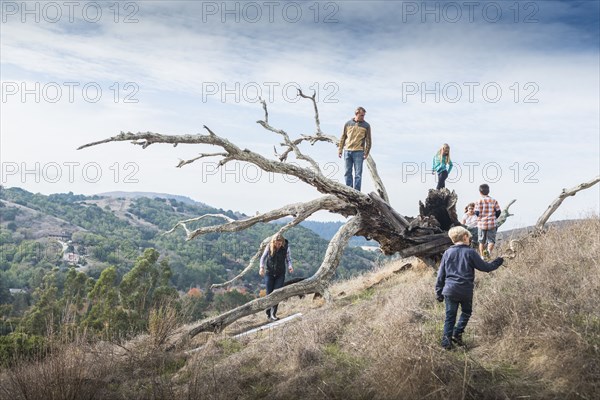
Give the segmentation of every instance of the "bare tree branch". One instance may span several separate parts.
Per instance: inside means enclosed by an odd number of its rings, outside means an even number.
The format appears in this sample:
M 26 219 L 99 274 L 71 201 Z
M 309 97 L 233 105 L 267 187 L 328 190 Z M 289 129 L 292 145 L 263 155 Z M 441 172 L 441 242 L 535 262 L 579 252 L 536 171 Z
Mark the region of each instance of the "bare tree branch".
M 320 126 L 320 122 L 317 104 L 316 101 L 316 91 L 314 91 L 312 96 L 310 96 L 304 95 L 301 89 L 298 89 L 298 95 L 302 97 L 311 100 L 313 104 L 315 115 L 316 133 L 317 137 L 323 135 L 323 131 L 322 133 Z
M 118 135 L 110 138 L 82 145 L 77 149 L 82 149 L 111 142 L 129 141 L 134 144 L 146 147 L 155 143 L 178 144 L 207 144 L 221 147 L 228 155 L 220 162 L 223 163 L 232 160 L 236 160 L 253 164 L 265 171 L 297 177 L 302 181 L 314 187 L 321 193 L 334 195 L 341 199 L 346 201 L 355 206 L 366 206 L 370 204 L 370 199 L 364 194 L 328 178 L 307 168 L 303 168 L 292 164 L 270 160 L 259 154 L 246 149 L 243 150 L 229 141 L 217 135 L 205 126 L 204 128 L 209 131 L 209 135 L 166 135 L 148 132 L 140 133 L 122 132 Z
M 223 152 L 219 153 L 211 153 L 205 154 L 207 153 L 201 153 L 199 156 L 189 160 L 184 160 L 180 159 L 180 161 L 176 167 L 179 168 L 183 167 L 185 165 L 190 164 L 200 159 L 205 158 L 218 156 L 227 157 L 227 153 L 221 153 Z
M 559 197 L 552 202 L 536 223 L 535 228 L 537 232 L 543 231 L 545 224 L 550 217 L 559 207 L 566 198 L 570 196 L 574 196 L 578 192 L 585 189 L 589 188 L 593 186 L 600 181 L 600 176 L 597 176 L 591 180 L 587 182 L 582 183 L 577 186 L 570 189 L 563 189 Z
M 297 295 L 311 293 L 324 293 L 329 285 L 331 279 L 335 272 L 343 253 L 343 251 L 351 237 L 358 231 L 361 223 L 360 217 L 354 217 L 341 227 L 330 242 L 323 260 L 319 269 L 312 277 L 297 283 L 278 289 L 274 291 L 266 297 L 256 299 L 252 301 L 220 315 L 203 321 L 198 325 L 189 331 L 187 335 L 190 339 L 199 333 L 207 331 L 218 332 L 222 331 L 228 325 L 245 316 L 258 312 L 275 305 L 286 299 Z
M 382 180 L 378 173 L 376 164 L 372 156 L 371 157 L 370 153 L 366 160 L 368 168 L 376 188 L 378 194 L 385 202 L 389 203 L 390 200 Z
M 509 203 L 502 211 L 500 216 L 499 217 L 496 221 L 496 223 L 498 227 L 505 223 L 506 221 L 509 217 L 514 215 L 515 214 L 510 214 L 509 209 L 516 201 L 516 199 L 512 199 Z
M 267 222 L 279 219 L 286 216 L 293 215 L 296 217 L 280 229 L 275 235 L 282 234 L 306 219 L 319 210 L 326 210 L 341 212 L 338 207 L 343 207 L 343 203 L 341 203 L 333 196 L 327 196 L 305 203 L 300 203 L 289 205 L 284 207 L 243 221 L 235 221 L 229 224 L 211 228 L 220 228 L 224 230 L 214 230 L 211 232 L 219 232 L 244 230 L 259 222 Z M 269 237 L 263 240 L 258 250 L 253 256 L 246 267 L 235 277 L 225 282 L 218 284 L 213 284 L 210 288 L 217 288 L 227 286 L 247 274 L 258 260 L 272 237 Z M 196 231 L 194 237 L 204 233 L 209 233 L 209 231 L 203 231 L 199 233 Z M 234 223 L 239 222 L 239 224 Z
M 266 103 L 263 99 L 259 97 L 259 99 L 261 103 L 265 114 L 265 118 L 264 120 L 268 125 L 268 112 Z
M 262 222 L 270 222 L 288 216 L 299 216 L 304 215 L 308 216 L 319 210 L 327 210 L 339 213 L 345 213 L 350 216 L 353 210 L 334 196 L 325 196 L 305 203 L 296 203 L 282 207 L 281 208 L 241 220 L 231 220 L 224 224 L 205 227 L 201 227 L 189 233 L 187 240 L 190 240 L 198 236 L 210 233 L 235 232 L 247 229 L 256 224 Z
M 193 233 L 187 228 L 187 223 L 194 222 L 210 217 L 221 218 L 231 222 L 235 220 L 223 214 L 204 214 L 204 215 L 186 220 L 180 221 L 170 230 L 163 233 L 163 235 L 169 234 L 174 232 L 177 227 L 181 226 L 185 230 L 186 234 L 186 240 L 190 240 L 192 237 L 189 236 Z
M 269 125 L 267 121 L 260 121 L 260 120 L 256 122 L 264 128 L 275 133 L 279 134 L 284 137 L 285 142 L 281 145 L 287 146 L 293 151 L 297 159 L 307 161 L 311 165 L 314 172 L 322 176 L 322 173 L 317 162 L 310 157 L 302 153 L 294 142 L 290 138 L 288 134 L 283 130 L 275 128 Z M 269 116 L 266 112 L 267 108 L 266 103 L 263 99 L 262 103 L 265 110 L 266 116 Z

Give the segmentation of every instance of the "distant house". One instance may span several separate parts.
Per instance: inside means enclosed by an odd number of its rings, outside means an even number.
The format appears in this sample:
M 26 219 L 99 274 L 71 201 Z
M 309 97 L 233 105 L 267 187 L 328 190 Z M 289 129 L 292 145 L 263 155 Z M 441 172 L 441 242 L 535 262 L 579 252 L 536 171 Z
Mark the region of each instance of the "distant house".
M 28 292 L 24 289 L 16 288 L 9 288 L 10 294 L 14 296 L 14 295 L 21 294 L 25 294 Z
M 51 239 L 56 239 L 67 242 L 65 241 L 71 240 L 71 234 L 67 232 L 60 233 L 56 232 L 55 232 L 47 234 L 49 235 L 46 236 Z
M 80 258 L 81 257 L 77 254 L 73 253 L 65 253 L 62 258 L 70 264 L 76 264 L 79 262 Z

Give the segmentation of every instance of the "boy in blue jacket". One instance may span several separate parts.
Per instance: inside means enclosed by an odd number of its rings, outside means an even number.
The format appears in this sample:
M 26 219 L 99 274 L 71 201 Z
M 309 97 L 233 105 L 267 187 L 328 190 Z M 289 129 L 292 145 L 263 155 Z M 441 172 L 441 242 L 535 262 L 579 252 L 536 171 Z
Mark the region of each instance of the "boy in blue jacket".
M 442 342 L 442 347 L 448 350 L 452 349 L 453 340 L 459 346 L 463 346 L 462 336 L 472 312 L 472 302 L 474 285 L 475 269 L 486 272 L 494 271 L 501 266 L 504 260 L 501 256 L 489 263 L 482 260 L 478 253 L 469 246 L 471 234 L 468 230 L 461 226 L 450 228 L 448 234 L 454 245 L 444 252 L 438 273 L 436 285 L 436 295 L 439 302 L 445 301 L 446 307 L 446 312 Z M 461 308 L 461 315 L 457 325 L 456 321 L 459 304 Z

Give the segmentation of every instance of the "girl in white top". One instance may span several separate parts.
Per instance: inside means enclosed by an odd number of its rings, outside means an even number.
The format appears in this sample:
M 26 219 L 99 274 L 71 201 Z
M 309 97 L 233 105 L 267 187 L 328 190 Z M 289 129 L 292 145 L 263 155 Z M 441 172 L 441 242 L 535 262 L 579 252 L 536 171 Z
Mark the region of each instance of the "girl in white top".
M 469 203 L 465 208 L 465 213 L 462 218 L 461 220 L 461 224 L 465 225 L 469 228 L 476 228 L 477 226 L 477 220 L 478 218 L 474 211 L 475 205 L 474 203 Z

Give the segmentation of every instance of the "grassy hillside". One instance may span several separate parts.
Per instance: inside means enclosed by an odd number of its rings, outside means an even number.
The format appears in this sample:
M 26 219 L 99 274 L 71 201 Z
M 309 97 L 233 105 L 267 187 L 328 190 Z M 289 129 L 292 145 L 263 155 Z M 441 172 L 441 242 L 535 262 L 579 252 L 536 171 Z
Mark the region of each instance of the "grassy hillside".
M 440 343 L 444 314 L 443 306 L 434 300 L 435 270 L 411 259 L 412 269 L 402 268 L 408 260 L 401 260 L 355 279 L 336 283 L 331 289 L 333 301 L 328 304 L 308 297 L 290 299 L 280 305 L 280 316 L 302 311 L 303 316 L 280 327 L 255 335 L 233 340 L 232 334 L 264 322 L 262 313 L 242 319 L 221 334 L 198 336 L 179 351 L 164 352 L 164 340 L 176 325 L 173 314 L 163 310 L 148 335 L 121 346 L 103 343 L 56 344 L 55 351 L 43 359 L 17 362 L 0 373 L 0 399 L 41 398 L 68 398 L 74 392 L 79 398 L 128 399 L 184 398 L 189 399 L 290 399 L 294 398 L 365 399 L 518 399 L 595 399 L 600 391 L 600 236 L 600 221 L 597 217 L 567 226 L 552 229 L 544 235 L 522 241 L 517 256 L 492 274 L 477 274 L 473 316 L 465 334 L 467 349 L 443 350 Z M 185 351 L 199 346 L 199 350 L 188 355 Z

